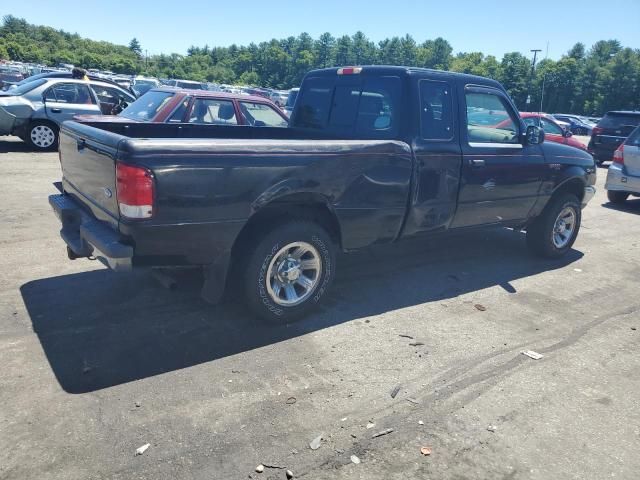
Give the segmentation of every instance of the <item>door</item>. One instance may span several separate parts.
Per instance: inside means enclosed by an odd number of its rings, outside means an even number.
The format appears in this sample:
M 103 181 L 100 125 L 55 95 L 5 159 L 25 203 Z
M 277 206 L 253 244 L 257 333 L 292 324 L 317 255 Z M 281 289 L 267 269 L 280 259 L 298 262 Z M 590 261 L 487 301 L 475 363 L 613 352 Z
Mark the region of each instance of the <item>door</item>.
M 418 98 L 418 104 L 414 108 L 419 109 L 419 124 L 414 136 L 413 149 L 416 161 L 414 185 L 412 189 L 411 205 L 403 233 L 406 236 L 447 227 L 452 220 L 456 207 L 461 168 L 461 155 L 458 122 L 454 122 L 457 104 L 453 82 L 427 79 L 422 79 L 417 82 L 418 93 L 410 98 Z
M 511 102 L 501 90 L 485 87 L 467 86 L 460 96 L 462 106 L 461 117 L 465 123 L 461 131 L 462 167 L 457 211 L 452 226 L 457 227 L 516 222 L 527 217 L 537 198 L 545 170 L 544 157 L 540 145 L 522 145 L 521 140 L 524 136 L 524 125 Z
M 86 83 L 59 82 L 46 90 L 43 96 L 47 118 L 59 124 L 66 120 L 72 120 L 75 115 L 84 114 L 101 114 L 100 110 L 94 97 Z

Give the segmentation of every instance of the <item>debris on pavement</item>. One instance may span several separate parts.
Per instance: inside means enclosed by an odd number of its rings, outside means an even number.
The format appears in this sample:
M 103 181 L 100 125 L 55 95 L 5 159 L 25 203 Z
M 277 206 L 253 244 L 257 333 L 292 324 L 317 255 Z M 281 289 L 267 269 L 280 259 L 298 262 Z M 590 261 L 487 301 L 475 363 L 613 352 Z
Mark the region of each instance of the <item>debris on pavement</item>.
M 296 397 L 292 397 L 294 396 L 287 398 L 286 403 L 286 404 L 291 405 L 295 404 L 297 400 Z
M 424 425 L 424 423 L 421 419 L 420 421 L 418 421 L 419 426 L 420 425 Z
M 413 346 L 414 347 L 418 346 L 422 346 L 426 345 L 422 342 L 415 342 L 413 343 L 409 343 L 409 346 Z
M 520 353 L 535 360 L 539 360 L 539 359 L 543 358 L 543 355 L 534 351 L 530 350 L 525 350 Z
M 422 446 L 424 447 L 421 447 L 420 451 L 422 455 L 427 456 L 431 455 L 432 451 L 431 447 L 426 446 Z
M 391 433 L 394 431 L 393 428 L 388 428 L 384 430 L 383 430 L 372 435 L 371 439 L 383 436 Z
M 374 423 L 371 422 L 367 423 L 366 427 L 367 429 L 371 429 L 371 428 L 375 427 L 375 423 Z
M 137 408 L 141 407 L 141 402 L 137 401 L 135 403 L 135 407 Z
M 343 422 L 347 420 L 349 418 L 347 417 L 343 417 L 341 420 L 341 422 Z
M 361 462 L 359 458 L 355 455 L 351 455 L 350 458 L 351 462 L 355 464 L 360 464 Z
M 263 472 L 265 468 L 264 465 L 260 464 L 255 468 L 255 470 L 257 473 L 261 473 Z
M 315 438 L 310 442 L 309 446 L 312 450 L 316 450 L 320 448 L 321 442 L 323 437 L 323 433 Z
M 409 335 L 404 334 L 400 334 L 397 336 L 404 338 L 410 339 L 414 339 L 415 338 Z
M 401 388 L 401 387 L 400 383 L 393 388 L 393 389 L 390 394 L 391 398 L 395 398 L 399 392 Z
M 410 403 L 415 404 L 413 405 L 418 405 L 421 403 L 418 400 L 411 397 L 407 397 L 406 400 Z
M 286 470 L 285 474 L 286 474 L 287 479 L 292 480 L 294 476 L 292 471 L 290 470 Z
M 582 269 L 576 268 L 574 268 L 574 271 L 579 273 L 582 272 Z
M 486 311 L 486 307 L 480 304 L 475 304 L 474 306 L 477 310 L 482 311 Z
M 275 469 L 284 469 L 287 467 L 283 466 L 274 464 L 270 464 L 265 463 L 261 464 L 266 468 Z
M 498 428 L 494 425 L 490 425 L 487 427 L 487 431 L 492 432 L 492 433 L 496 431 L 497 429 Z
M 144 454 L 144 453 L 150 446 L 150 444 L 148 443 L 136 449 L 135 456 L 136 454 L 136 456 Z

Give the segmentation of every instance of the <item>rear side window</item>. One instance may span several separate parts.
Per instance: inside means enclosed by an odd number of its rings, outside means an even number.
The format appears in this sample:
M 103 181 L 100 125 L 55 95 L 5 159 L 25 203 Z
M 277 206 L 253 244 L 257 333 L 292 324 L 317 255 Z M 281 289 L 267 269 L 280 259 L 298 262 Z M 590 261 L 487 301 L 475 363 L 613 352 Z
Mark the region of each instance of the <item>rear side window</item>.
M 443 141 L 453 139 L 453 114 L 452 95 L 450 85 L 444 82 L 427 80 L 420 81 L 421 133 L 422 138 L 428 140 L 438 140 Z
M 273 108 L 269 105 L 251 102 L 240 102 L 240 109 L 245 118 L 250 125 L 255 126 L 284 127 L 288 127 L 288 122 Z
M 96 103 L 90 92 L 88 85 L 79 83 L 58 83 L 47 90 L 44 95 L 45 101 L 52 102 L 74 104 L 94 104 Z
M 640 115 L 631 115 L 611 113 L 607 113 L 601 120 L 598 125 L 599 127 L 604 128 L 616 128 L 634 126 L 634 127 L 640 125 Z
M 234 107 L 232 101 L 197 98 L 194 102 L 188 121 L 189 123 L 208 124 L 237 125 L 237 121 Z
M 345 135 L 355 135 L 361 138 L 381 139 L 392 138 L 397 134 L 399 119 L 399 103 L 401 84 L 399 77 L 384 77 L 366 78 L 354 77 L 342 79 L 338 82 L 334 79 L 327 77 L 309 78 L 299 96 L 294 126 L 303 128 L 318 129 Z

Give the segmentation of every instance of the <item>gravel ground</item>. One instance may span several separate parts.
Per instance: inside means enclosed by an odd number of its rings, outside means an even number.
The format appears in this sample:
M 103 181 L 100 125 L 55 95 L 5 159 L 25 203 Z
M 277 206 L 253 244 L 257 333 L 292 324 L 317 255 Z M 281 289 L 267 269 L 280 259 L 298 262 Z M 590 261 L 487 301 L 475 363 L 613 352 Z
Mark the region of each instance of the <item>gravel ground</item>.
M 329 300 L 319 312 L 295 325 L 268 328 L 248 315 L 242 305 L 209 306 L 199 299 L 196 278 L 185 277 L 176 292 L 167 292 L 145 273 L 115 274 L 88 260 L 68 261 L 47 197 L 60 175 L 57 154 L 30 153 L 19 140 L 0 140 L 0 364 L 0 479 L 249 479 L 285 479 L 285 469 L 267 467 L 263 473 L 253 472 L 258 464 L 290 468 L 298 479 L 344 479 L 636 479 L 640 470 L 640 385 L 639 278 L 640 200 L 631 200 L 623 209 L 608 205 L 603 187 L 606 169 L 599 169 L 598 194 L 584 212 L 583 228 L 572 252 L 562 261 L 542 261 L 527 254 L 522 234 L 504 230 L 428 241 L 412 241 L 340 257 L 338 278 Z M 545 356 L 536 361 L 519 353 L 528 348 Z M 311 450 L 308 443 L 322 434 L 319 449 Z M 136 447 L 151 444 L 143 455 L 135 456 Z M 422 446 L 431 447 L 431 456 L 419 453 Z M 373 434 L 387 429 L 394 431 L 373 439 Z M 389 394 L 399 385 L 395 399 Z

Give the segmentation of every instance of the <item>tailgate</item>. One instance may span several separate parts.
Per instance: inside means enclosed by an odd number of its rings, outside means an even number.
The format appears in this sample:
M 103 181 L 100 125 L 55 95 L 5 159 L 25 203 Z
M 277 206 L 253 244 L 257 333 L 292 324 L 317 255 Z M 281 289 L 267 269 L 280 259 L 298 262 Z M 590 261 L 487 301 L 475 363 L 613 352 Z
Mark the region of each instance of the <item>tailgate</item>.
M 97 219 L 108 222 L 117 227 L 119 214 L 116 192 L 116 176 L 115 165 L 119 145 L 126 137 L 107 131 L 74 122 L 65 122 L 60 132 L 60 158 L 63 175 L 63 189 L 89 209 Z

